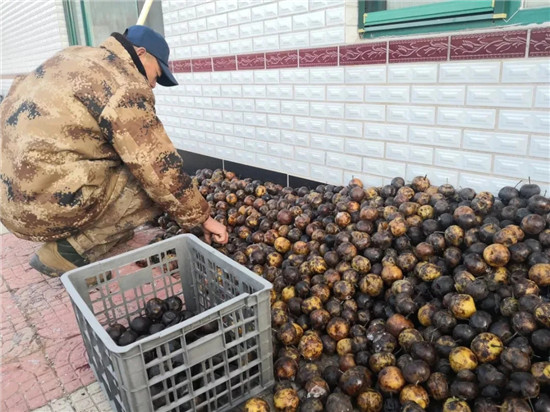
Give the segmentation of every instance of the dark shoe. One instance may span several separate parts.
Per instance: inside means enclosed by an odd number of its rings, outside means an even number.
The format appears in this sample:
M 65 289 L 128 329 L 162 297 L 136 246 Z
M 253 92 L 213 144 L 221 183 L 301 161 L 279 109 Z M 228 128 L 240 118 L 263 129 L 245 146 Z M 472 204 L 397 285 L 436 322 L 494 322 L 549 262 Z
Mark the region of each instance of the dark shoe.
M 30 261 L 30 266 L 32 267 L 41 273 L 53 277 L 59 277 L 64 273 L 75 268 L 84 266 L 89 263 L 87 259 L 78 254 L 78 253 L 70 244 L 67 240 L 63 239 L 55 242 L 47 242 L 39 249 L 37 251 Z

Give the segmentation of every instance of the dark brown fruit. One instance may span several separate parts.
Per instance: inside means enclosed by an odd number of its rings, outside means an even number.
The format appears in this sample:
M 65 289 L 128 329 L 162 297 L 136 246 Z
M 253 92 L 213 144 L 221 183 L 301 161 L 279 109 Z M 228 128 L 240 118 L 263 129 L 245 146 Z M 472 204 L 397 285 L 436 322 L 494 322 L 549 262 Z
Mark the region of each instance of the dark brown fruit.
M 449 355 L 449 361 L 452 369 L 456 372 L 466 369 L 468 370 L 472 370 L 476 368 L 478 364 L 478 361 L 475 355 L 469 348 L 465 347 L 458 347 L 453 349 Z
M 380 372 L 383 369 L 388 366 L 392 366 L 396 364 L 395 356 L 391 353 L 387 352 L 378 352 L 371 355 L 368 359 L 368 365 L 371 370 L 376 373 Z
M 435 372 L 430 375 L 426 384 L 429 393 L 432 398 L 436 400 L 441 400 L 446 399 L 449 395 L 449 387 L 448 383 L 447 378 L 443 373 Z
M 345 371 L 340 378 L 339 382 L 339 386 L 343 392 L 351 396 L 356 396 L 360 393 L 366 390 L 372 386 L 372 376 L 370 372 L 366 367 L 360 366 L 355 366 Z
M 550 286 L 550 263 L 539 263 L 532 266 L 529 270 L 528 275 L 530 280 L 534 282 L 540 287 Z
M 420 406 L 423 409 L 427 408 L 430 402 L 428 394 L 424 388 L 419 385 L 409 384 L 404 387 L 401 391 L 399 396 L 401 404 L 404 405 L 408 402 L 413 402 Z
M 349 333 L 350 327 L 349 322 L 344 319 L 340 317 L 333 317 L 328 323 L 326 329 L 328 334 L 333 340 L 338 341 L 347 337 Z
M 317 376 L 321 376 L 321 371 L 319 367 L 316 363 L 304 363 L 299 366 L 296 376 L 296 381 L 299 385 L 303 386 L 308 381 L 312 379 Z
M 356 401 L 360 411 L 363 412 L 378 412 L 382 411 L 383 405 L 383 399 L 382 395 L 378 392 L 372 389 L 368 389 L 358 395 Z
M 153 298 L 146 302 L 145 311 L 146 315 L 151 319 L 156 320 L 161 318 L 163 313 L 168 309 L 167 304 L 162 299 L 158 298 Z
M 326 412 L 353 412 L 353 406 L 350 397 L 343 393 L 333 393 L 328 396 L 326 404 L 325 403 Z
M 126 327 L 118 323 L 115 323 L 110 325 L 105 329 L 113 341 L 117 342 L 121 335 L 126 331 Z
M 274 365 L 275 376 L 279 379 L 286 379 L 293 380 L 296 374 L 298 367 L 298 365 L 296 361 L 290 358 L 286 357 L 282 357 L 277 360 Z
M 383 392 L 397 394 L 402 389 L 406 382 L 404 378 L 400 369 L 395 366 L 388 366 L 380 371 L 378 378 L 378 384 L 380 388 Z
M 332 389 L 333 389 L 338 385 L 341 375 L 342 377 L 343 372 L 335 365 L 329 365 L 322 371 L 322 375 L 323 379 L 327 382 Z
M 503 343 L 499 337 L 494 334 L 485 332 L 478 335 L 474 338 L 471 344 L 471 348 L 476 357 L 479 362 L 483 363 L 496 361 L 499 357 L 504 348 Z
M 243 412 L 270 412 L 270 408 L 268 403 L 264 400 L 263 399 L 254 397 L 246 401 Z
M 135 342 L 138 337 L 138 334 L 132 330 L 126 330 L 126 331 L 122 333 L 118 341 L 118 345 L 121 346 L 125 346 L 134 342 Z
M 298 394 L 296 390 L 291 388 L 285 388 L 287 389 L 282 389 L 276 392 L 273 399 L 275 408 L 287 412 L 297 412 L 300 402 Z
M 315 398 L 308 398 L 303 401 L 303 402 L 300 407 L 300 412 L 322 412 L 324 411 L 324 407 L 323 403 L 321 399 Z
M 430 368 L 428 364 L 422 360 L 417 359 L 410 362 L 405 365 L 402 370 L 403 376 L 409 384 L 417 385 L 426 381 L 427 381 L 430 376 Z
M 142 335 L 148 333 L 150 327 L 151 327 L 152 323 L 150 319 L 146 317 L 142 316 L 138 316 L 131 320 L 129 325 L 132 330 L 138 334 Z

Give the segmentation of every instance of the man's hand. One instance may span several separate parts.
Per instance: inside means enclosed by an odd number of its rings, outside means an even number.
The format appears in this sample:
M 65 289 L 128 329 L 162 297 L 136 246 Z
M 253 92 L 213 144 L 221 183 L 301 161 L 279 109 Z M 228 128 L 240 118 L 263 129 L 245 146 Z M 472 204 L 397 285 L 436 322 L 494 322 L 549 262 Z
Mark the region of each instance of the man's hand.
M 217 221 L 210 216 L 202 225 L 205 237 L 206 242 L 210 245 L 212 240 L 222 245 L 228 243 L 228 233 L 226 227 L 221 223 Z

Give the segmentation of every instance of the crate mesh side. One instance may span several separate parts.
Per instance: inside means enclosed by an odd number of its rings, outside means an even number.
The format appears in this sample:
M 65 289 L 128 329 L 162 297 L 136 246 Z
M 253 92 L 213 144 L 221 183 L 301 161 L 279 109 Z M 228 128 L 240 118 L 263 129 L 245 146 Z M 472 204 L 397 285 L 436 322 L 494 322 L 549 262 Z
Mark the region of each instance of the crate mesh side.
M 105 326 L 115 323 L 120 323 L 127 327 L 131 318 L 142 312 L 148 300 L 154 297 L 165 298 L 169 296 L 179 296 L 183 301 L 181 274 L 175 249 L 168 249 L 132 263 L 112 268 L 111 273 L 111 279 L 101 283 L 96 287 L 89 288 L 89 295 L 92 306 L 92 311 L 101 325 Z M 132 287 L 127 286 L 132 283 L 125 280 L 131 276 L 141 276 L 151 280 L 151 282 L 139 283 Z
M 105 345 L 97 335 L 91 326 L 86 321 L 80 310 L 73 304 L 74 311 L 76 316 L 77 322 L 80 328 L 83 340 L 87 350 L 88 358 L 89 363 L 96 375 L 97 380 L 101 383 L 108 397 L 114 405 L 117 411 L 125 411 L 121 397 L 121 392 L 119 388 L 118 378 L 113 368 L 113 363 L 110 354 Z
M 144 354 L 153 409 L 157 411 L 174 410 L 221 411 L 242 401 L 253 391 L 261 386 L 261 362 L 259 350 L 260 333 L 257 323 L 258 316 L 253 316 L 258 306 L 252 302 L 250 307 L 237 309 L 215 321 L 216 326 L 209 335 L 197 335 L 197 329 L 191 329 L 179 338 L 163 344 Z M 202 360 L 196 360 L 189 354 L 205 345 L 208 340 L 219 336 L 223 337 L 223 350 Z
M 271 346 L 266 351 L 266 341 L 270 341 L 271 333 L 259 319 L 269 322 L 270 313 L 259 313 L 260 309 L 267 311 L 265 303 L 269 301 L 269 291 L 249 277 L 254 276 L 240 271 L 228 258 L 210 254 L 194 239 L 179 240 L 174 237 L 174 242 L 150 247 L 134 262 L 117 265 L 115 260 L 110 271 L 113 277 L 88 290 L 92 312 L 103 328 L 115 322 L 128 326 L 131 319 L 142 312 L 147 301 L 152 297 L 165 298 L 169 296 L 189 297 L 183 308 L 196 313 L 195 321 L 168 336 L 147 342 L 119 354 L 110 353 L 79 310 L 75 309 L 92 367 L 109 398 L 118 411 L 129 411 L 135 408 L 160 412 L 173 411 L 201 411 L 218 412 L 229 409 L 253 394 L 260 392 L 265 383 L 266 369 L 272 377 L 271 366 L 267 360 Z M 206 324 L 203 312 L 242 294 L 254 295 L 219 311 L 217 316 L 210 314 Z M 262 297 L 255 295 L 259 290 Z
M 203 311 L 226 301 L 243 293 L 253 294 L 257 291 L 254 287 L 247 283 L 244 277 L 237 277 L 232 272 L 225 269 L 223 265 L 216 260 L 206 258 L 202 251 L 192 247 L 193 265 L 192 270 L 193 280 L 193 284 L 198 300 L 198 306 L 197 311 Z

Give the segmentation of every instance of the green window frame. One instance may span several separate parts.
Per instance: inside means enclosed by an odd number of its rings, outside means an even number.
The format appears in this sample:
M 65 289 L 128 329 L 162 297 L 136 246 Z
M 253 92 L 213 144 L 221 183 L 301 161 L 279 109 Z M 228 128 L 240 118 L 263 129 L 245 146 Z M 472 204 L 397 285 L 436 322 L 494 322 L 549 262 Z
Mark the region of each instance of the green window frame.
M 386 0 L 359 0 L 359 33 L 362 38 L 374 38 L 392 35 L 402 35 L 424 33 L 434 33 L 467 29 L 484 28 L 511 25 L 523 25 L 550 21 L 550 7 L 521 9 L 522 0 L 455 0 L 402 8 L 391 10 L 386 10 Z

